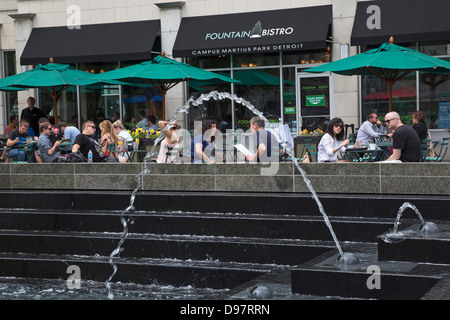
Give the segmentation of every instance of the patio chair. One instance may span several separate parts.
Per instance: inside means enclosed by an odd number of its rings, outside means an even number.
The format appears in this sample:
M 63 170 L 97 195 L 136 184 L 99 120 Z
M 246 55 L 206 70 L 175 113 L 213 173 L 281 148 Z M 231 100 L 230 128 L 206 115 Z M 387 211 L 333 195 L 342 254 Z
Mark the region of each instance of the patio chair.
M 313 162 L 317 162 L 317 151 L 315 146 L 308 145 L 307 147 L 306 145 L 306 151 L 309 155 L 310 161 Z
M 446 155 L 450 138 L 449 137 L 445 137 L 444 139 L 443 137 L 441 144 L 440 142 L 440 147 L 439 151 L 435 150 L 435 152 L 436 156 L 434 157 L 433 161 L 440 162 L 442 162 Z
M 422 140 L 421 149 L 421 153 L 420 162 L 426 162 L 433 161 L 432 158 L 434 157 L 430 157 L 429 154 L 429 148 L 431 141 L 430 139 L 424 139 Z
M 348 136 L 348 129 L 350 128 L 352 132 L 352 134 L 355 133 L 355 125 L 353 124 L 346 124 L 344 125 L 345 129 L 345 137 L 347 140 Z

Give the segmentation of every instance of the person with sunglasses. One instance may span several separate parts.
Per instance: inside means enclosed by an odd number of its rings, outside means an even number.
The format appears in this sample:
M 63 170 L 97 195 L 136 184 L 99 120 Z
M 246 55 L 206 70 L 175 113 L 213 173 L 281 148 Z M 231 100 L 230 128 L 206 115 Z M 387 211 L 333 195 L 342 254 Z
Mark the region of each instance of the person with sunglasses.
M 337 160 L 338 151 L 345 151 L 345 146 L 349 144 L 350 141 L 348 139 L 344 139 L 344 122 L 339 118 L 333 118 L 330 122 L 327 128 L 326 132 L 323 136 L 318 146 L 318 162 L 347 162 L 346 160 Z
M 87 160 L 89 151 L 92 151 L 93 157 L 93 162 L 102 162 L 106 161 L 106 156 L 102 149 L 98 143 L 95 137 L 96 127 L 95 122 L 88 120 L 83 123 L 82 129 L 82 133 L 76 136 L 72 149 L 72 153 L 80 152 Z
M 57 149 L 61 143 L 61 140 L 58 140 L 53 143 L 50 139 L 50 137 L 53 131 L 52 130 L 53 128 L 49 121 L 39 123 L 40 135 L 37 144 L 38 149 L 36 154 L 46 163 L 57 162 L 59 157 L 60 153 Z
M 391 156 L 384 161 L 389 161 L 414 162 L 419 162 L 421 155 L 421 141 L 418 135 L 413 128 L 403 124 L 398 113 L 396 112 L 388 112 L 385 117 L 385 122 L 388 128 L 394 132 L 392 136 L 393 144 L 393 151 Z

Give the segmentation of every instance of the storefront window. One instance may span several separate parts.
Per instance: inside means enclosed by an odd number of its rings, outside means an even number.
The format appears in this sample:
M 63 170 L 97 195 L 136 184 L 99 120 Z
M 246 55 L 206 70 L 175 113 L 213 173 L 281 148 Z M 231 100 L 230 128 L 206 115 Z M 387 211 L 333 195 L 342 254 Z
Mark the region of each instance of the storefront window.
M 149 85 L 143 85 L 137 86 L 123 86 L 123 97 L 124 113 L 122 122 L 127 129 L 134 129 L 137 123 L 144 118 L 152 115 L 158 120 L 162 120 L 162 97 L 155 88 Z
M 122 86 L 123 102 L 123 117 L 122 122 L 125 127 L 130 130 L 134 129 L 137 123 L 145 117 L 152 115 L 158 120 L 162 120 L 162 97 L 154 87 L 149 84 L 142 81 L 142 83 L 131 86 Z M 132 60 L 134 61 L 119 61 L 120 68 L 123 68 L 141 63 L 144 61 Z M 149 59 L 153 58 L 157 55 L 153 54 Z
M 19 116 L 18 111 L 18 95 L 17 91 L 5 91 L 4 94 L 5 100 L 4 100 L 6 111 L 6 123 L 4 124 L 9 124 L 9 119 L 11 115 Z M 16 56 L 15 51 L 3 51 L 3 77 L 7 77 L 16 74 Z
M 288 124 L 290 129 L 292 133 L 297 133 L 297 121 L 296 98 L 295 75 L 295 66 L 290 68 L 283 68 L 283 81 L 282 85 L 283 91 L 283 118 L 284 124 Z
M 362 102 L 362 119 L 365 120 L 367 115 L 372 112 L 377 113 L 378 117 L 383 120 L 385 115 L 389 112 L 389 95 L 388 86 L 386 82 L 374 76 L 361 76 L 362 90 L 361 89 Z M 400 115 L 404 124 L 412 125 L 412 115 L 417 109 L 416 74 L 414 71 L 412 74 L 396 82 L 393 87 L 392 94 L 392 111 L 397 111 Z
M 437 41 L 433 42 L 420 42 L 419 45 L 419 51 L 422 53 L 432 56 L 449 56 L 450 54 L 450 45 L 448 41 Z
M 75 126 L 74 120 L 77 116 L 77 86 L 72 86 L 65 90 L 64 90 L 57 101 L 57 115 L 58 119 L 56 119 L 55 123 L 62 121 L 68 123 L 74 124 Z M 37 101 L 40 103 L 36 106 L 48 117 L 55 115 L 54 108 L 54 103 L 52 97 L 48 94 L 38 89 L 39 100 Z
M 284 52 L 282 56 L 283 65 L 296 64 L 309 64 L 324 63 L 331 62 L 331 45 L 328 43 L 326 49 L 320 51 L 316 50 L 302 51 L 288 52 Z
M 420 109 L 425 112 L 426 117 L 425 121 L 429 129 L 435 129 L 450 128 L 450 83 L 448 75 L 430 74 L 420 74 L 419 78 L 420 80 L 420 89 L 421 93 L 420 98 Z
M 271 68 L 269 69 L 252 69 L 238 70 L 234 72 L 234 78 L 241 81 L 241 83 L 235 85 L 235 93 L 236 95 L 245 99 L 255 106 L 269 121 L 278 122 L 281 117 L 280 88 L 280 68 Z M 250 119 L 256 114 L 239 104 L 235 106 L 236 114 L 237 128 L 243 129 L 244 131 L 250 128 Z
M 97 85 L 93 85 L 80 87 L 81 91 L 80 97 L 81 101 L 81 115 L 82 121 L 91 120 L 98 126 L 99 123 L 105 119 L 110 119 L 114 120 L 119 118 L 120 111 L 119 96 L 119 85 L 105 85 L 99 84 Z M 80 70 L 89 72 L 95 74 L 113 70 L 117 68 L 118 64 L 116 63 L 84 63 L 79 65 Z M 101 133 L 97 127 L 96 134 L 98 137 Z
M 216 120 L 219 124 L 219 129 L 226 134 L 226 130 L 232 128 L 232 101 L 229 99 L 224 99 L 222 100 L 212 100 L 206 101 L 202 104 L 195 106 L 191 105 L 189 109 L 189 128 L 194 128 L 194 121 L 211 120 Z M 203 94 L 208 93 L 215 90 L 219 92 L 231 92 L 231 85 L 227 83 L 216 83 L 218 84 L 192 80 L 188 82 L 188 100 L 192 97 L 195 99 L 199 98 Z M 219 73 L 230 78 L 230 72 L 221 72 Z
M 280 56 L 279 52 L 272 52 L 274 53 L 255 54 L 247 55 L 249 54 L 243 55 L 233 55 L 233 67 L 251 68 L 252 67 L 268 66 L 279 65 L 280 61 Z
M 425 112 L 426 117 L 425 121 L 429 129 L 441 129 L 450 128 L 450 118 L 448 106 L 450 106 L 450 81 L 448 75 L 432 74 L 413 72 L 408 76 L 396 82 L 393 88 L 393 105 L 392 110 L 400 113 L 403 123 L 412 125 L 412 113 L 417 110 L 421 110 Z M 363 121 L 368 113 L 375 111 L 382 120 L 388 111 L 388 90 L 387 83 L 373 76 L 361 76 L 362 115 Z M 430 56 L 434 56 L 450 61 L 450 43 L 446 41 L 428 42 L 400 44 L 402 46 L 417 49 L 421 52 Z M 419 93 L 417 93 L 417 81 L 419 84 Z M 367 46 L 362 49 L 370 49 Z
M 226 68 L 230 68 L 230 56 L 228 55 L 222 55 L 220 56 L 215 56 L 209 57 L 211 56 L 201 57 L 189 57 L 186 59 L 186 63 L 193 66 L 203 69 L 209 69 Z

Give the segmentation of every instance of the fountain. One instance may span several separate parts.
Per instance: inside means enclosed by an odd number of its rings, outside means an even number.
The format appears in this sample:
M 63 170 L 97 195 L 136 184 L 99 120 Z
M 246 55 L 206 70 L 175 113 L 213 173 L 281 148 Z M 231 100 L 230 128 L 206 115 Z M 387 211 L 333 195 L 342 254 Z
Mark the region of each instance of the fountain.
M 213 91 L 207 94 L 202 94 L 199 98 L 195 99 L 192 97 L 182 106 L 178 108 L 174 114 L 169 120 L 165 129 L 169 129 L 179 113 L 183 112 L 187 113 L 191 105 L 196 106 L 212 99 L 216 100 L 229 99 L 244 106 L 262 119 L 265 123 L 266 127 L 276 138 L 280 145 L 284 148 L 298 170 L 301 174 L 317 205 L 323 217 L 325 223 L 328 228 L 339 253 L 337 260 L 339 264 L 345 265 L 354 265 L 360 263 L 358 257 L 352 253 L 344 253 L 342 249 L 326 213 L 312 185 L 305 172 L 300 166 L 293 151 L 287 146 L 287 142 L 281 139 L 273 123 L 269 122 L 266 117 L 249 102 L 231 93 Z M 109 261 L 113 269 L 113 272 L 106 282 L 106 286 L 109 292 L 108 295 L 109 299 L 113 299 L 113 295 L 110 282 L 117 271 L 117 267 L 114 261 L 114 257 L 118 255 L 122 250 L 122 246 L 128 234 L 128 223 L 132 218 L 132 214 L 127 221 L 125 217 L 129 212 L 133 212 L 135 209 L 133 205 L 135 197 L 141 183 L 143 174 L 151 173 L 148 167 L 149 160 L 156 155 L 156 147 L 159 142 L 164 139 L 164 135 L 160 135 L 154 142 L 152 149 L 148 152 L 144 158 L 144 170 L 136 175 L 137 185 L 131 194 L 130 205 L 121 213 L 121 222 L 124 229 L 120 240 L 116 249 L 110 255 Z

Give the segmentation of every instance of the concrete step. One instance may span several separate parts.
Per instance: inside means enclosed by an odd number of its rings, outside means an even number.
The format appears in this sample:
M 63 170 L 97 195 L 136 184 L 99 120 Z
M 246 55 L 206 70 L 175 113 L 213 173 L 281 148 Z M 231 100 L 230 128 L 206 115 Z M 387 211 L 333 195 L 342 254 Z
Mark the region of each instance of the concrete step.
M 441 223 L 436 223 L 437 230 L 433 232 L 422 232 L 420 224 L 416 224 L 404 229 L 400 229 L 398 233 L 388 232 L 384 233 L 378 237 L 378 259 L 389 261 L 406 261 L 443 264 L 450 264 L 450 224 Z
M 134 204 L 136 210 L 147 211 L 174 211 L 206 213 L 210 212 L 259 214 L 320 216 L 321 214 L 316 203 L 310 194 L 282 193 L 254 193 L 242 192 L 238 193 L 224 192 L 148 192 L 138 191 L 136 195 Z M 446 209 L 450 203 L 449 197 L 441 196 L 358 195 L 338 195 L 318 194 L 319 198 L 327 215 L 338 217 L 367 217 L 395 219 L 399 208 L 405 202 L 411 202 L 418 208 L 425 220 L 448 220 L 448 214 Z M 129 206 L 131 192 L 117 191 L 54 191 L 48 192 L 24 190 L 0 190 L 0 201 L 2 208 L 17 208 L 51 210 L 86 210 L 90 211 L 123 210 Z M 409 215 L 405 213 L 406 219 Z
M 284 216 L 265 214 L 200 213 L 196 212 L 146 212 L 138 211 L 124 216 L 128 222 L 129 231 L 134 233 L 167 234 L 190 234 L 194 235 L 283 239 L 324 240 L 332 241 L 331 234 L 321 215 L 317 216 L 302 216 L 284 215 Z M 0 229 L 22 230 L 100 232 L 122 232 L 121 212 L 115 211 L 72 211 L 17 209 L 0 209 Z M 330 217 L 330 221 L 337 236 L 340 241 L 358 241 L 377 242 L 377 236 L 393 227 L 393 222 L 385 218 Z
M 292 292 L 299 294 L 308 294 L 322 296 L 333 296 L 353 298 L 390 300 L 420 299 L 426 296 L 435 298 L 439 295 L 438 283 L 443 280 L 450 270 L 450 265 L 435 265 L 412 262 L 394 261 L 384 261 L 378 260 L 376 247 L 372 247 L 370 251 L 366 245 L 365 251 L 352 250 L 361 262 L 355 265 L 342 265 L 337 262 L 338 254 L 331 251 L 317 257 L 291 270 Z
M 282 265 L 296 265 L 304 262 L 324 252 L 336 247 L 334 242 L 328 241 L 301 240 L 295 239 L 276 239 L 208 236 L 179 235 L 138 234 L 130 233 L 123 245 L 122 257 L 155 258 L 167 258 L 185 260 L 210 260 Z M 0 252 L 47 254 L 95 255 L 108 256 L 117 246 L 123 234 L 116 233 L 68 232 L 30 231 L 0 230 Z
M 117 284 L 124 284 L 170 286 L 182 287 L 189 286 L 199 288 L 230 289 L 257 277 L 272 270 L 283 269 L 272 265 L 241 263 L 228 263 L 213 261 L 196 261 L 192 260 L 184 261 L 175 259 L 131 258 L 115 257 L 113 261 L 118 269 L 111 282 Z M 92 281 L 103 283 L 112 275 L 113 269 L 107 256 L 100 256 L 37 254 L 30 254 L 26 253 L 16 254 L 0 252 L 0 277 L 11 277 L 25 279 L 59 279 L 65 288 L 67 280 L 73 271 L 68 272 L 68 266 L 78 266 L 80 271 L 79 276 L 83 286 L 88 285 Z M 100 289 L 105 290 L 105 285 Z

